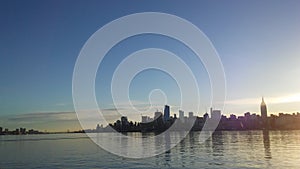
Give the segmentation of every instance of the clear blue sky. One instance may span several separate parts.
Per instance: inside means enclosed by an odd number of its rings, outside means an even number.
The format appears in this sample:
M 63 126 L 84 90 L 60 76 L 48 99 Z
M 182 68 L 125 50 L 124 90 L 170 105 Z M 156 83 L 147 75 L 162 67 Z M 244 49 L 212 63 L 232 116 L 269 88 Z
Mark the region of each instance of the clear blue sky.
M 212 42 L 218 52 L 224 67 L 227 83 L 227 102 L 224 114 L 242 114 L 247 111 L 254 112 L 259 112 L 260 97 L 264 95 L 271 113 L 300 111 L 300 65 L 300 1 L 203 1 L 132 1 L 128 2 L 120 1 L 27 1 L 1 0 L 0 5 L 0 105 L 0 116 L 23 116 L 34 113 L 65 112 L 70 112 L 74 111 L 72 100 L 72 75 L 77 56 L 87 39 L 96 31 L 109 22 L 122 16 L 138 12 L 161 12 L 173 14 L 188 20 L 200 28 Z M 181 56 L 198 75 L 196 80 L 203 85 L 199 92 L 205 93 L 209 87 L 209 83 L 203 67 L 200 63 L 195 64 L 195 56 L 183 45 L 169 38 L 153 35 L 137 36 L 124 41 L 112 49 L 107 55 L 97 77 L 96 84 L 97 99 L 103 107 L 110 108 L 111 102 L 110 89 L 108 84 L 114 69 L 119 62 L 127 55 L 137 50 L 147 47 L 157 47 L 169 50 Z M 143 102 L 148 101 L 148 93 L 151 89 L 159 87 L 169 93 L 169 104 L 177 105 L 177 87 L 170 77 L 160 72 L 149 71 L 134 80 L 131 87 L 131 95 L 133 100 Z M 205 106 L 209 106 L 209 101 L 205 101 L 203 111 L 200 115 L 205 111 Z M 5 124 L 10 122 L 7 118 Z M 161 81 L 166 83 L 155 83 Z

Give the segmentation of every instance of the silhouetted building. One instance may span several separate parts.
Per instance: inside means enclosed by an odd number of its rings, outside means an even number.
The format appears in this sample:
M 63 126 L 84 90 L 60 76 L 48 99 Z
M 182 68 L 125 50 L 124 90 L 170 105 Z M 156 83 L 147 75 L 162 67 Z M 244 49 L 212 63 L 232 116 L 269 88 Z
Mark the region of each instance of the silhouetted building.
M 114 125 L 116 128 L 117 129 L 121 129 L 121 121 L 119 120 L 117 120 Z
M 148 117 L 146 116 L 142 116 L 142 121 L 140 122 L 145 123 L 147 123 L 148 119 L 147 121 Z
M 170 107 L 167 105 L 165 105 L 164 112 L 164 121 L 168 121 L 170 118 Z
M 179 111 L 179 118 L 181 122 L 184 122 L 184 111 L 180 110 Z
M 221 110 L 212 110 L 212 107 L 211 109 L 211 119 L 214 120 L 220 120 L 221 118 Z
M 127 126 L 129 124 L 128 120 L 126 116 L 122 116 L 121 119 L 121 125 L 123 126 Z
M 97 124 L 96 128 L 96 132 L 100 132 L 101 130 L 101 128 L 99 124 Z
M 203 117 L 205 121 L 208 117 L 209 118 L 208 112 L 207 114 L 206 112 L 203 116 Z
M 230 116 L 230 120 L 236 120 L 236 115 L 232 114 Z
M 265 129 L 267 126 L 267 107 L 264 101 L 264 99 L 262 96 L 262 101 L 260 106 L 261 112 L 262 124 Z
M 155 112 L 155 114 L 157 117 L 153 122 L 153 127 L 155 130 L 156 131 L 164 130 L 164 120 L 161 112 Z
M 148 123 L 153 121 L 153 118 L 151 118 L 148 116 L 142 116 L 142 121 L 140 122 L 144 123 Z M 161 114 L 160 111 L 159 113 Z
M 26 128 L 20 128 L 20 133 L 18 134 L 26 134 Z
M 194 117 L 193 112 L 189 112 L 189 118 L 193 118 Z
M 162 117 L 162 113 L 157 111 L 154 113 L 154 120 L 158 119 L 161 115 Z
M 15 131 L 15 133 L 17 136 L 20 132 L 21 131 L 17 128 Z
M 267 108 L 265 102 L 264 103 L 264 98 L 262 98 L 261 107 L 260 106 L 261 110 L 261 115 L 262 119 L 267 119 Z
M 177 119 L 177 115 L 175 113 L 174 115 L 174 119 Z
M 244 112 L 245 121 L 249 121 L 251 116 L 250 113 L 251 112 L 246 112 L 245 114 Z

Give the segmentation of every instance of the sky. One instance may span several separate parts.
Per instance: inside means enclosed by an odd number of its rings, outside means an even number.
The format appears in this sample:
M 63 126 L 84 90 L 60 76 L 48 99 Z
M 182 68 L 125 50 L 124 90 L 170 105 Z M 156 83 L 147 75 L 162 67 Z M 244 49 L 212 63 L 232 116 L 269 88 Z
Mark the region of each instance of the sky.
M 70 1 L 25 1 L 1 0 L 0 6 L 0 126 L 11 128 L 22 127 L 53 131 L 80 129 L 79 124 L 75 114 L 72 96 L 72 79 L 74 67 L 77 58 L 83 46 L 92 34 L 109 22 L 126 15 L 141 12 L 160 12 L 172 14 L 185 19 L 197 26 L 208 37 L 218 53 L 223 65 L 226 78 L 226 99 L 223 114 L 228 115 L 232 113 L 240 115 L 246 112 L 259 113 L 259 105 L 263 95 L 268 107 L 268 112 L 275 114 L 280 112 L 291 113 L 300 111 L 300 32 L 300 1 L 259 0 L 249 1 L 131 1 Z M 147 34 L 131 37 L 117 44 L 108 52 L 98 70 L 95 83 L 95 90 L 99 107 L 108 113 L 114 113 L 115 109 L 110 92 L 110 85 L 113 73 L 118 65 L 125 57 L 133 52 L 146 48 L 161 48 L 177 54 L 192 70 L 200 87 L 201 102 L 200 113 L 193 109 L 184 112 L 193 111 L 201 117 L 210 106 L 211 93 L 209 77 L 202 63 L 191 50 L 180 42 L 168 37 Z M 129 94 L 133 105 L 139 110 L 147 109 L 149 105 L 149 93 L 154 89 L 160 89 L 165 92 L 165 96 L 157 90 L 152 94 L 150 100 L 158 101 L 155 108 L 162 110 L 165 103 L 170 104 L 172 113 L 177 113 L 180 101 L 180 92 L 175 80 L 164 72 L 152 69 L 139 73 L 132 81 Z M 140 114 L 134 114 L 129 118 L 140 121 Z M 97 122 L 92 120 L 91 126 L 95 126 Z M 148 112 L 148 116 L 153 116 L 153 112 Z M 125 110 L 129 105 L 124 105 Z M 195 101 L 190 97 L 191 102 Z

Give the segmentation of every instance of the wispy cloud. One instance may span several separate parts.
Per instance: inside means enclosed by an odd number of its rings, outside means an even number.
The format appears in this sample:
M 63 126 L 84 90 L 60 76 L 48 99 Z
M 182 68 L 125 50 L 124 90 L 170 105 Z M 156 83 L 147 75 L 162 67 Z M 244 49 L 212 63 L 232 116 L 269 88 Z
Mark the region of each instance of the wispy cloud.
M 82 128 L 79 123 L 79 120 L 75 111 L 69 111 L 67 112 L 39 112 L 13 115 L 3 116 L 0 117 L 0 126 L 9 128 L 13 129 L 15 128 L 22 127 L 38 129 L 44 131 L 44 130 L 51 131 L 66 131 L 66 129 L 74 130 L 78 130 Z M 88 128 L 94 128 L 97 124 L 102 122 L 98 117 L 99 110 L 85 110 L 81 120 L 88 122 Z M 120 118 L 121 114 L 118 114 L 117 110 L 113 108 L 108 108 L 110 109 L 106 109 L 100 110 L 104 116 L 106 121 L 111 122 L 115 121 L 115 120 Z
M 135 100 L 131 100 L 130 103 L 124 101 L 124 102 L 113 103 L 109 105 L 112 106 L 116 106 L 117 104 L 119 108 L 125 108 L 123 109 L 134 107 L 141 107 L 148 106 L 151 104 L 148 102 L 139 101 Z
M 21 114 L 8 117 L 7 121 L 26 121 L 30 120 L 31 121 L 42 120 L 46 120 L 50 121 L 51 120 L 68 121 L 72 121 L 77 120 L 75 112 L 39 112 L 35 113 Z
M 265 101 L 266 100 L 268 104 L 278 104 L 291 103 L 300 102 L 300 93 L 295 93 L 297 94 L 292 94 L 283 96 L 269 97 L 265 97 Z M 228 100 L 224 103 L 231 105 L 256 105 L 261 102 L 261 98 L 242 98 L 244 99 Z
M 135 100 L 131 100 L 131 102 L 130 103 L 126 102 L 119 102 L 114 104 L 110 104 L 110 106 L 118 108 L 115 110 L 121 112 L 126 112 L 130 114 L 131 113 L 138 111 L 142 113 L 148 113 L 156 111 L 157 109 L 159 110 L 163 109 L 164 105 L 164 103 L 158 102 L 148 102 Z
M 71 104 L 69 103 L 59 103 L 55 104 L 55 106 L 66 106 Z
M 227 100 L 226 99 L 225 104 L 232 105 L 251 105 L 258 104 L 260 99 L 256 98 L 243 98 L 243 99 Z
M 0 123 L 2 127 L 13 129 L 15 128 L 24 127 L 29 129 L 32 128 L 37 129 L 43 131 L 45 130 L 50 131 L 65 131 L 68 129 L 72 130 L 76 130 L 81 129 L 75 112 L 70 111 L 68 112 L 41 112 L 22 114 L 4 116 L 0 117 Z

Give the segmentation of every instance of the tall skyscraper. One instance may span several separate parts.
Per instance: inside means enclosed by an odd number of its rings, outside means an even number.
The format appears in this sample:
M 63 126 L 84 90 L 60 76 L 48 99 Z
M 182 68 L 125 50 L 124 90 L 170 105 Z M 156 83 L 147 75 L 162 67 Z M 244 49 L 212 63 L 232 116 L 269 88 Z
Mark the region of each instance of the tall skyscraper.
M 164 120 L 166 121 L 170 119 L 170 107 L 167 105 L 165 105 L 164 112 Z
M 128 119 L 126 116 L 122 116 L 121 119 L 121 125 L 124 126 L 128 125 L 129 124 Z
M 221 110 L 214 110 L 211 108 L 210 112 L 211 110 L 211 119 L 214 120 L 220 120 L 221 118 Z
M 180 110 L 179 111 L 179 119 L 184 119 L 184 111 Z
M 267 107 L 264 101 L 264 99 L 262 96 L 262 100 L 260 108 L 261 110 L 261 115 L 262 121 L 264 126 L 266 126 L 267 122 Z
M 179 111 L 179 118 L 181 122 L 184 122 L 184 111 L 180 110 Z

